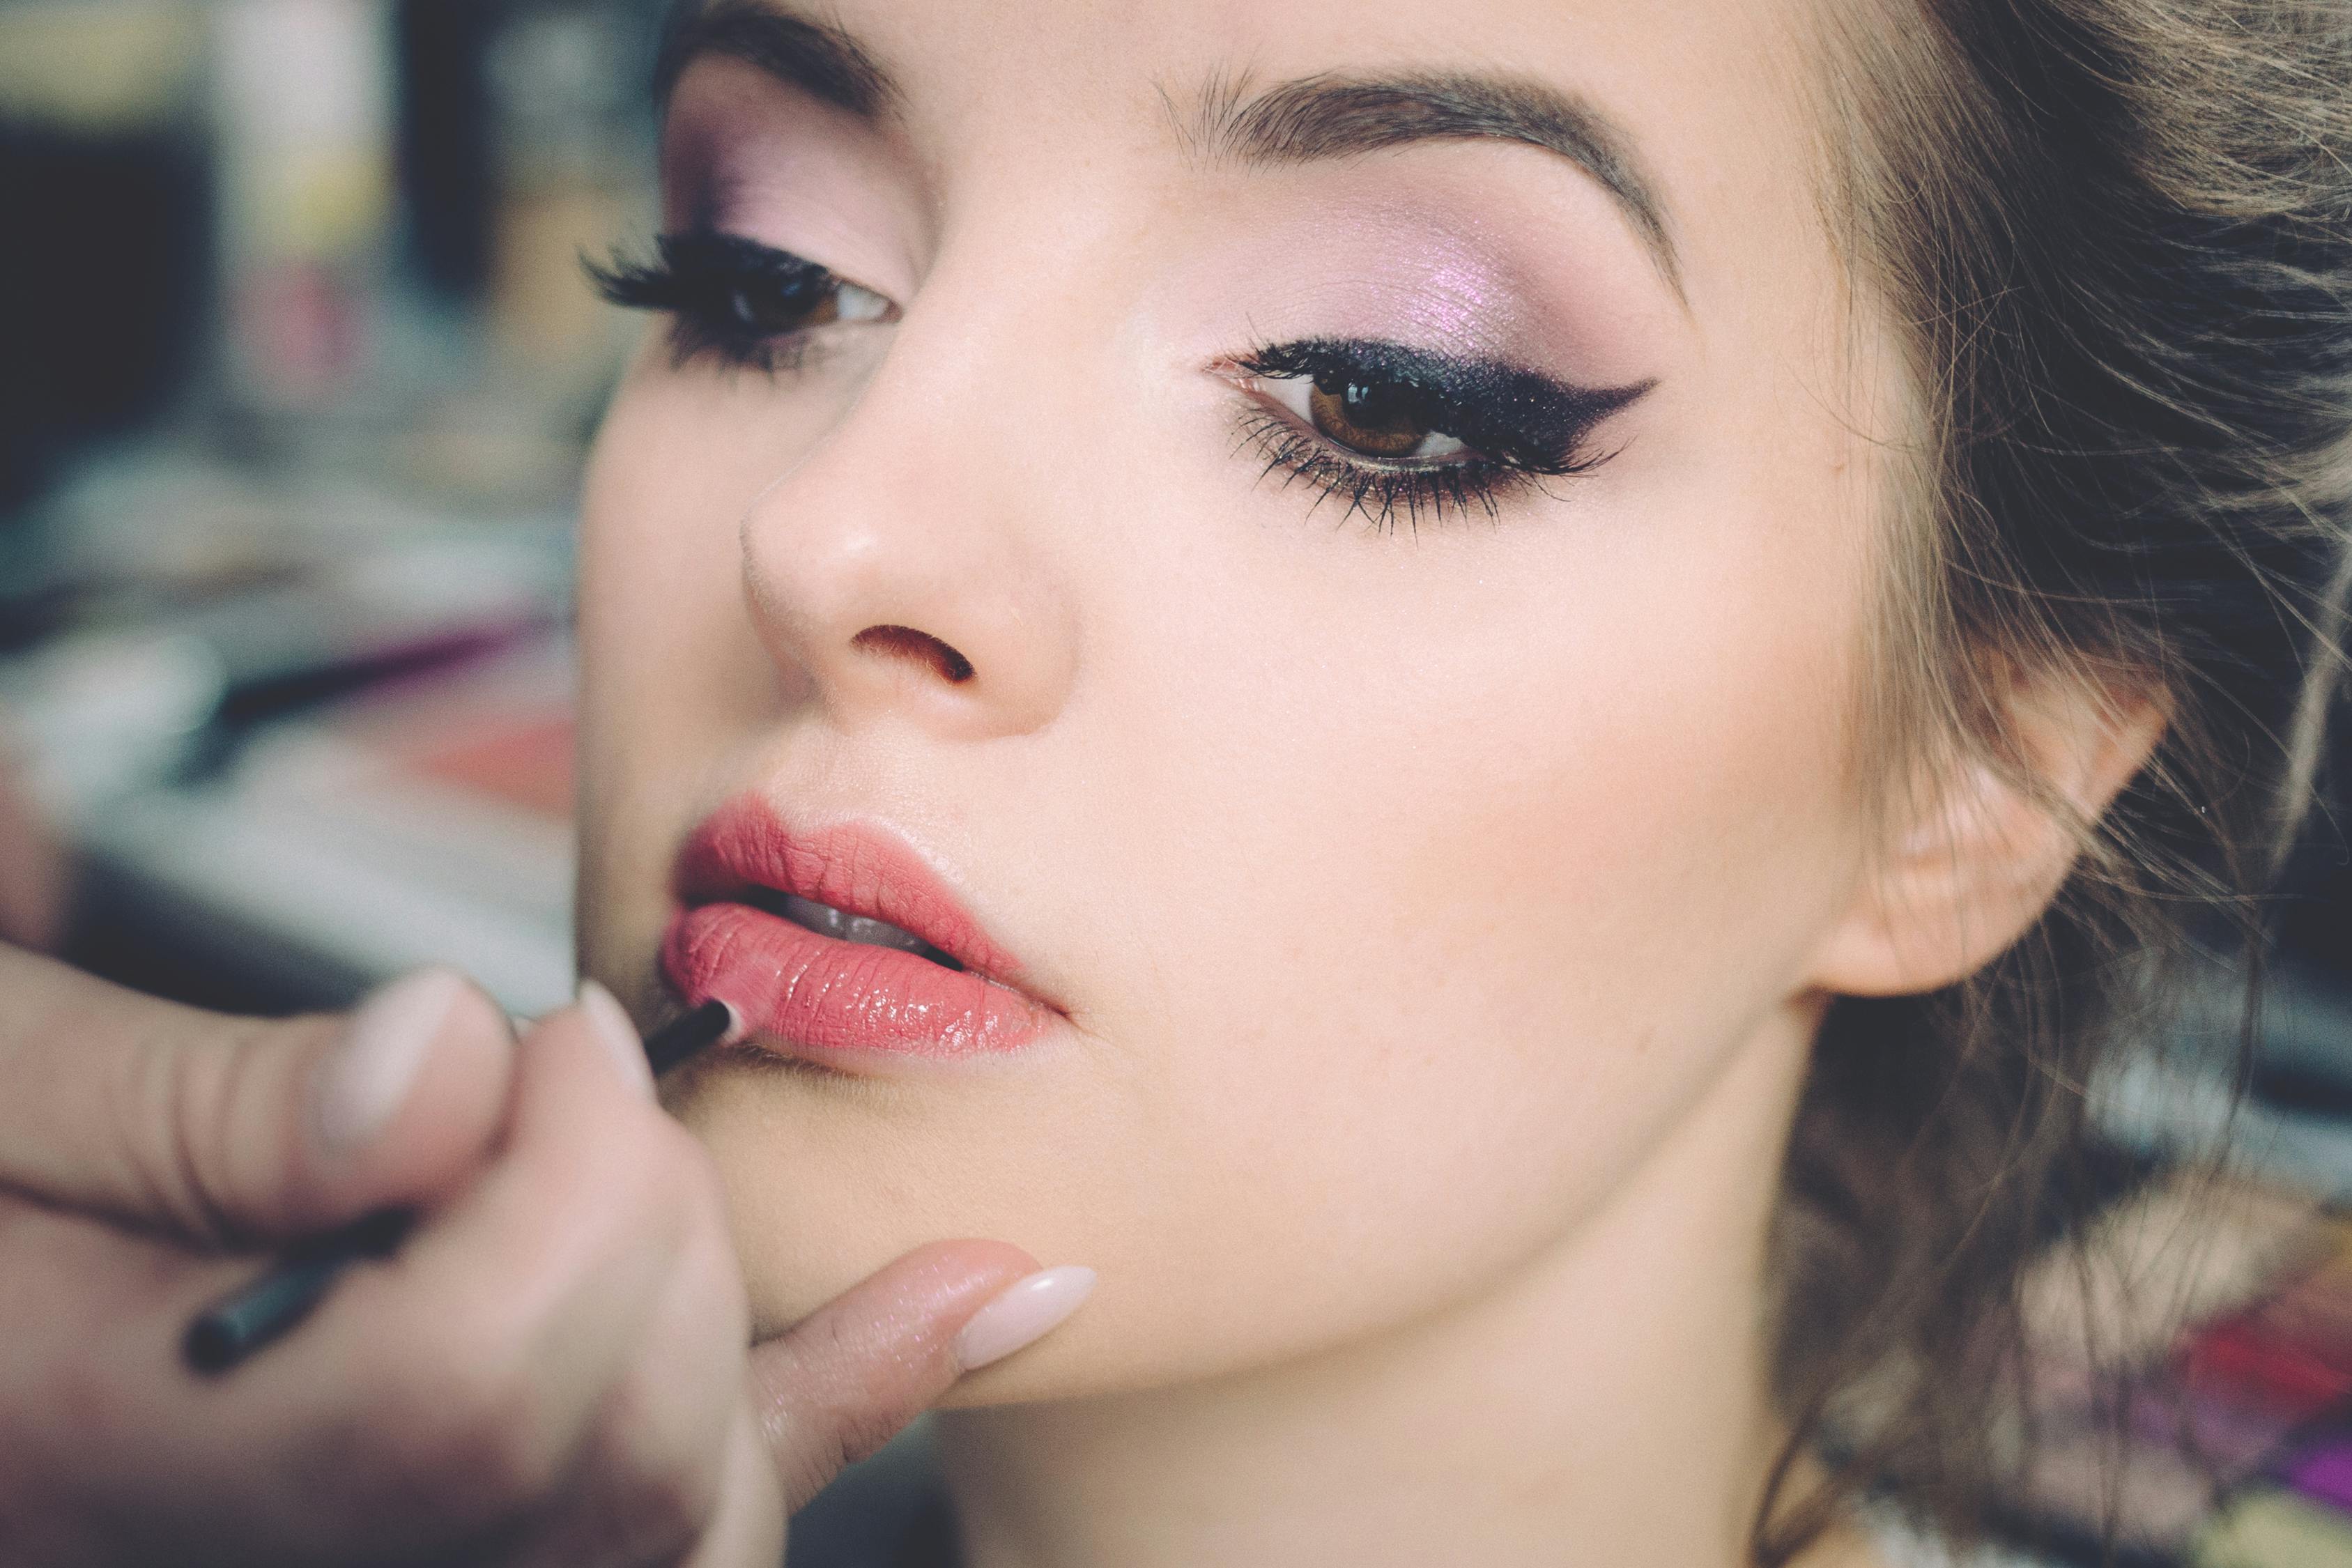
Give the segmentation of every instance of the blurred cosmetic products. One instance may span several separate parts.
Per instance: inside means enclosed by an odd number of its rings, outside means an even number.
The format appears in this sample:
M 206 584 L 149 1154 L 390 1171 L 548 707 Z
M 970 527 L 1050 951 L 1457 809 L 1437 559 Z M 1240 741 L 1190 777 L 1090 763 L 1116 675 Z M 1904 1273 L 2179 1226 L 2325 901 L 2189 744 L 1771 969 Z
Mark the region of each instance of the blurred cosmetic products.
M 87 440 L 131 427 L 163 410 L 194 363 L 210 287 L 211 191 L 203 133 L 205 45 L 205 9 L 193 0 L 14 0 L 0 6 L 0 192 L 7 193 L 9 239 L 0 249 L 0 546 L 12 531 L 12 512 L 56 478 L 65 456 Z
M 548 397 L 600 396 L 617 356 L 620 320 L 582 285 L 581 257 L 604 248 L 617 234 L 651 226 L 642 172 L 651 163 L 649 121 L 644 114 L 643 46 L 615 6 L 543 3 L 515 8 L 490 41 L 485 63 L 498 163 L 488 305 L 495 346 Z
M 383 0 L 226 0 L 214 8 L 214 113 L 221 190 L 220 229 L 231 368 L 238 390 L 266 409 L 296 409 L 331 401 L 352 388 L 362 369 L 369 327 L 367 299 L 382 266 L 391 204 L 390 14 Z

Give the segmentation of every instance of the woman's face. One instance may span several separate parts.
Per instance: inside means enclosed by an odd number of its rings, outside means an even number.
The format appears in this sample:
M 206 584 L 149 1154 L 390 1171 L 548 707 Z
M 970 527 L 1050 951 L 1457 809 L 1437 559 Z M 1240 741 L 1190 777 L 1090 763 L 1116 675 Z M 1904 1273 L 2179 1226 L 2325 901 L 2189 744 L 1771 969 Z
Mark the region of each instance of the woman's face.
M 1854 342 L 1815 203 L 1790 17 L 1731 0 L 1662 8 L 1633 0 L 1148 0 L 1122 5 L 842 0 L 821 32 L 734 5 L 676 83 L 664 162 L 670 268 L 624 286 L 680 316 L 649 336 L 614 405 L 590 478 L 580 605 L 586 675 L 583 958 L 646 1013 L 716 988 L 750 1005 L 764 1034 L 676 1074 L 668 1096 L 726 1173 L 758 1314 L 779 1324 L 925 1239 L 990 1236 L 1100 1272 L 1087 1312 L 968 1398 L 1130 1386 L 1269 1361 L 1464 1300 L 1567 1240 L 1748 1048 L 1802 1027 L 1818 952 L 1853 900 L 1864 846 L 1848 726 L 1877 542 Z M 840 936 L 927 942 L 967 967 Z

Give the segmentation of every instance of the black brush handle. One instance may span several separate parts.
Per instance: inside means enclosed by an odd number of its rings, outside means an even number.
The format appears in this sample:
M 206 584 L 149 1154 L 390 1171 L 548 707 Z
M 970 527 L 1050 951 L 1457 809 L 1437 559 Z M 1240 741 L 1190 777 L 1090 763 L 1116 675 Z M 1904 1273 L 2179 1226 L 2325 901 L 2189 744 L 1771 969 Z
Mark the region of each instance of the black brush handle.
M 295 1247 L 257 1281 L 214 1302 L 191 1321 L 182 1341 L 183 1360 L 193 1371 L 212 1376 L 231 1370 L 296 1327 L 316 1308 L 345 1269 L 358 1262 L 389 1257 L 415 1224 L 412 1211 L 383 1210 Z M 735 1013 L 727 1002 L 713 999 L 693 1008 L 646 1037 L 643 1045 L 656 1077 L 724 1037 L 735 1026 Z
M 644 1037 L 645 1050 L 652 1071 L 657 1079 L 676 1065 L 722 1039 L 735 1026 L 736 1016 L 732 1007 L 724 1000 L 711 999 L 684 1014 Z
M 407 1233 L 415 1216 L 408 1210 L 383 1210 L 295 1247 L 263 1279 L 215 1302 L 192 1321 L 183 1340 L 183 1358 L 192 1370 L 212 1375 L 230 1370 L 298 1325 L 315 1308 L 344 1269 L 360 1260 L 389 1257 Z

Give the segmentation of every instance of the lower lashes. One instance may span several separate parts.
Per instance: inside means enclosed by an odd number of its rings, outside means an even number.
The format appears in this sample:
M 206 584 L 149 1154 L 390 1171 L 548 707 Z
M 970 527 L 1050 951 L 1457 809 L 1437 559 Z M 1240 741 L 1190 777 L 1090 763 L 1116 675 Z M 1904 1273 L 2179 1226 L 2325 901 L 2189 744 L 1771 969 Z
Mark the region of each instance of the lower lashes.
M 1536 482 L 1537 475 L 1484 457 L 1416 466 L 1375 464 L 1348 458 L 1275 412 L 1259 406 L 1245 413 L 1241 422 L 1240 443 L 1256 447 L 1265 460 L 1260 479 L 1282 473 L 1284 488 L 1303 479 L 1319 490 L 1308 514 L 1334 497 L 1344 503 L 1340 521 L 1360 514 L 1376 531 L 1394 532 L 1401 514 L 1409 531 L 1417 533 L 1424 510 L 1433 524 L 1444 522 L 1450 513 L 1483 512 L 1490 522 L 1500 521 L 1500 502 L 1512 489 Z

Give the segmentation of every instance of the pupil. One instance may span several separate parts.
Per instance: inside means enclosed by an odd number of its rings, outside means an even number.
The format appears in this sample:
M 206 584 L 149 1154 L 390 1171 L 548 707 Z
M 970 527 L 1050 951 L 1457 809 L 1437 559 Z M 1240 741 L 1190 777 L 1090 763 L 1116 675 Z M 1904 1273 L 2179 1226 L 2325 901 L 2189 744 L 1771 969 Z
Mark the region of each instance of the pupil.
M 735 290 L 733 300 L 735 317 L 745 326 L 761 332 L 779 332 L 798 325 L 809 311 L 805 296 L 810 292 L 804 280 L 793 279 L 740 288 Z
M 1421 400 L 1412 387 L 1395 381 L 1368 382 L 1354 379 L 1344 371 L 1333 370 L 1315 374 L 1316 389 L 1337 406 L 1338 415 L 1358 432 L 1398 437 L 1409 431 L 1419 437 L 1430 428 L 1419 407 Z
M 1368 382 L 1357 379 L 1344 370 L 1333 369 L 1314 375 L 1315 396 L 1310 401 L 1318 428 L 1340 443 L 1372 456 L 1399 457 L 1413 451 L 1434 428 L 1433 415 L 1420 391 L 1408 384 L 1389 380 Z
M 1381 430 L 1394 429 L 1411 424 L 1413 413 L 1410 395 L 1401 395 L 1404 390 L 1393 383 L 1371 384 L 1349 383 L 1342 395 L 1343 408 L 1351 422 L 1364 428 Z

